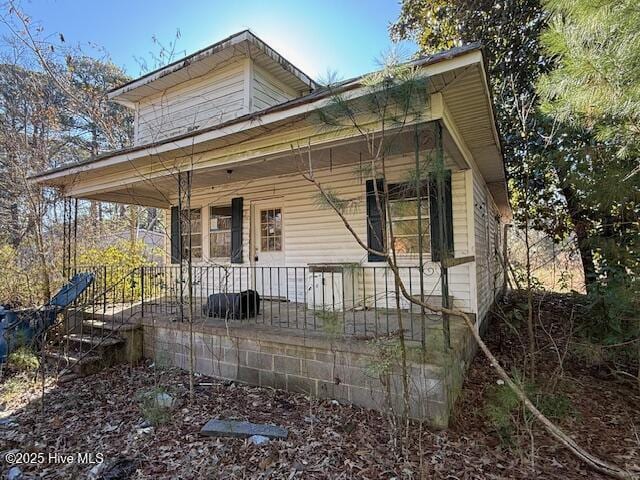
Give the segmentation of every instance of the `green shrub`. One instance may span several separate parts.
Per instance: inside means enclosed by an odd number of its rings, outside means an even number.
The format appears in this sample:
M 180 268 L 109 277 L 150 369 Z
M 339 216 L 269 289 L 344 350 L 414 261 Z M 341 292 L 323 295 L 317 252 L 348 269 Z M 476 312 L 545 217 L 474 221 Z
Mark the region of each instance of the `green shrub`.
M 24 346 L 17 349 L 10 354 L 8 358 L 8 363 L 17 369 L 21 371 L 31 371 L 36 370 L 39 366 L 39 360 L 37 356 L 30 348 Z
M 640 293 L 636 281 L 627 275 L 612 274 L 606 283 L 599 282 L 592 286 L 587 296 L 587 303 L 582 322 L 578 333 L 583 338 L 591 342 L 604 345 L 619 344 L 635 338 L 640 334 L 640 318 L 638 313 Z
M 142 283 L 139 270 L 132 272 L 140 267 L 153 265 L 149 260 L 154 254 L 143 241 L 132 242 L 123 240 L 104 248 L 91 248 L 81 252 L 78 258 L 79 270 L 83 267 L 97 267 L 96 274 L 97 291 L 108 290 L 119 300 L 137 300 L 141 297 L 142 289 Z M 150 293 L 152 285 L 146 285 L 146 293 Z
M 494 385 L 488 389 L 488 398 L 485 407 L 485 414 L 496 431 L 501 441 L 506 444 L 512 444 L 515 427 L 514 422 L 516 421 L 514 417 L 519 412 L 516 412 L 519 406 L 520 402 L 514 392 L 507 385 Z
M 558 394 L 539 394 L 537 398 L 537 406 L 543 414 L 552 420 L 559 420 L 568 417 L 572 411 L 572 407 L 570 399 L 566 395 Z
M 520 400 L 510 387 L 505 384 L 495 384 L 488 389 L 484 411 L 487 418 L 492 425 L 502 442 L 507 445 L 514 445 L 514 436 L 519 426 L 532 422 L 532 417 L 530 413 L 522 409 Z M 567 417 L 571 411 L 571 403 L 569 398 L 564 395 L 541 392 L 534 384 L 524 384 L 519 380 L 521 376 L 517 372 L 512 376 L 540 411 L 551 420 L 559 420 Z

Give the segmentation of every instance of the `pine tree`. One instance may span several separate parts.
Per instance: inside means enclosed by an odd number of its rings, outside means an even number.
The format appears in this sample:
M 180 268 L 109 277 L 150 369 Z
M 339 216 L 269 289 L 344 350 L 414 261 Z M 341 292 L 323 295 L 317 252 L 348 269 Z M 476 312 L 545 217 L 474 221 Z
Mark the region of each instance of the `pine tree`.
M 638 155 L 640 148 L 640 4 L 635 0 L 550 0 L 545 4 L 552 14 L 549 27 L 542 37 L 542 44 L 557 63 L 557 68 L 542 77 L 539 83 L 539 90 L 544 100 L 542 109 L 560 121 L 573 123 L 595 132 L 597 139 L 613 144 L 619 157 L 635 159 L 634 171 L 638 171 Z

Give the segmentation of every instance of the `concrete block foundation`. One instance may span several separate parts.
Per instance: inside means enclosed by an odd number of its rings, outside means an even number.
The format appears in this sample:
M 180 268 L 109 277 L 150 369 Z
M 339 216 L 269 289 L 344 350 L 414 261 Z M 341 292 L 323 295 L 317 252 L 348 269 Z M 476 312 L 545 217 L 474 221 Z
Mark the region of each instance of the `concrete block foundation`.
M 300 393 L 313 397 L 335 400 L 385 412 L 401 413 L 404 408 L 402 370 L 397 339 L 387 338 L 367 341 L 347 337 L 331 338 L 321 332 L 288 329 L 250 324 L 225 327 L 202 322 L 193 324 L 193 342 L 190 341 L 190 325 L 161 318 L 145 318 L 141 320 L 143 327 L 143 350 L 145 358 L 152 359 L 160 365 L 188 368 L 191 351 L 196 372 L 204 375 Z M 447 353 L 444 348 L 423 354 L 419 344 L 407 341 L 407 364 L 410 416 L 415 419 L 423 419 L 435 427 L 447 427 L 454 404 L 461 390 L 465 371 L 476 349 L 475 342 L 461 322 L 452 320 L 451 327 L 453 346 Z

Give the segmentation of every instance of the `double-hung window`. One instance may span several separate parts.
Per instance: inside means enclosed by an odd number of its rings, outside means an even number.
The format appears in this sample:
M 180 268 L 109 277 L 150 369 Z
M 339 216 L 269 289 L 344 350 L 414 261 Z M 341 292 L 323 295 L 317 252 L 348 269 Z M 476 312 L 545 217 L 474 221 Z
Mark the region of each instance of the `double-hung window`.
M 420 190 L 420 216 L 418 216 L 418 196 L 415 184 L 407 183 L 389 184 L 389 207 L 395 242 L 395 249 L 397 254 L 418 254 L 421 241 L 423 252 L 430 252 L 430 227 L 428 185 L 425 181 Z M 420 236 L 420 229 L 423 234 Z
M 229 259 L 231 256 L 231 229 L 232 215 L 231 206 L 226 207 L 209 207 L 209 258 L 222 258 Z
M 184 259 L 189 258 L 189 253 L 191 250 L 191 260 L 202 260 L 202 217 L 200 209 L 192 209 L 190 210 L 183 210 L 181 215 L 182 229 L 181 227 L 182 258 Z

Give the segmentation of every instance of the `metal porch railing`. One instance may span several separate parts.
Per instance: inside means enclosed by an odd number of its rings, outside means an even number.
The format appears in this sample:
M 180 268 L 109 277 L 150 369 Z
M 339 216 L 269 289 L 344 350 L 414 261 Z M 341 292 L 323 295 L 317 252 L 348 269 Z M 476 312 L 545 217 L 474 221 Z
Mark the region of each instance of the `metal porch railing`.
M 314 330 L 334 335 L 352 335 L 365 337 L 398 334 L 401 329 L 407 339 L 424 340 L 426 329 L 441 325 L 441 319 L 424 311 L 401 295 L 397 296 L 394 275 L 390 268 L 353 265 L 316 265 L 295 267 L 217 266 L 193 266 L 191 270 L 191 293 L 188 287 L 188 270 L 178 266 L 142 267 L 140 277 L 143 315 L 162 315 L 184 320 L 189 318 L 188 306 L 192 308 L 193 318 L 257 323 L 277 327 Z M 400 276 L 407 290 L 416 297 L 429 296 L 433 292 L 420 292 L 420 267 L 400 267 Z M 223 312 L 218 311 L 216 303 L 222 295 L 224 301 L 236 299 L 235 308 L 228 308 Z M 233 296 L 245 291 L 244 296 Z M 213 299 L 211 305 L 211 295 L 219 295 Z
M 366 338 L 404 334 L 406 339 L 424 342 L 430 330 L 442 328 L 442 318 L 425 311 L 419 306 L 407 300 L 401 293 L 398 297 L 393 271 L 388 267 L 366 266 L 347 264 L 327 264 L 321 265 L 275 267 L 206 265 L 191 266 L 191 291 L 189 291 L 189 272 L 187 267 L 173 266 L 145 266 L 128 271 L 114 267 L 94 266 L 77 267 L 69 272 L 90 271 L 95 274 L 95 282 L 77 301 L 75 307 L 91 314 L 106 315 L 114 322 L 126 323 L 135 317 L 165 317 L 180 321 L 187 321 L 191 318 L 199 322 L 239 322 L 323 332 L 328 335 L 346 335 Z M 432 281 L 420 281 L 420 268 L 416 266 L 399 267 L 401 279 L 411 295 L 429 297 L 439 292 L 420 291 L 420 285 L 435 285 L 439 283 L 433 271 L 422 273 Z M 227 309 L 218 308 L 222 300 Z

